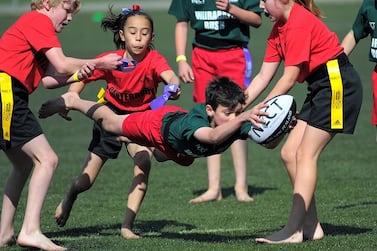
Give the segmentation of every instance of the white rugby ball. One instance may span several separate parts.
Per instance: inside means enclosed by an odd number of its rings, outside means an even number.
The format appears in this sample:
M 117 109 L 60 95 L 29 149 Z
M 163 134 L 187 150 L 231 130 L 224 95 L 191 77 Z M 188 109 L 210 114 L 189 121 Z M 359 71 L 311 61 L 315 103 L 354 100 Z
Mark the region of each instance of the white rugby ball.
M 268 100 L 264 103 L 268 104 L 268 107 L 261 109 L 269 114 L 266 116 L 260 116 L 266 123 L 260 123 L 260 129 L 252 125 L 249 134 L 250 138 L 255 142 L 259 144 L 266 144 L 276 139 L 287 132 L 294 116 L 296 112 L 296 103 L 294 97 L 290 95 L 285 94 L 283 95 L 279 95 Z

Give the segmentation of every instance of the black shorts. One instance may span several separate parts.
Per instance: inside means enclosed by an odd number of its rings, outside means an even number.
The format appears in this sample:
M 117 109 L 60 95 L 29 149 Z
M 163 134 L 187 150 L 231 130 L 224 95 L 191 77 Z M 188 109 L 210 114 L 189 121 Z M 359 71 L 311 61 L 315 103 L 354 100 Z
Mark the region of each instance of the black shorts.
M 37 119 L 31 111 L 28 106 L 29 99 L 29 95 L 25 87 L 16 79 L 12 77 L 11 82 L 13 97 L 13 109 L 11 121 L 10 132 L 10 141 L 4 139 L 3 128 L 1 126 L 1 149 L 6 150 L 17 147 L 21 146 L 43 133 L 42 129 Z M 0 94 L 0 110 L 2 111 L 3 107 L 1 93 Z M 1 114 L 1 121 L 3 126 L 3 118 Z
M 354 131 L 362 103 L 362 84 L 359 76 L 345 54 L 341 54 L 338 58 L 338 62 L 343 86 L 343 127 L 335 129 L 331 128 L 331 107 L 332 91 L 326 65 L 323 65 L 306 79 L 308 83 L 308 93 L 301 110 L 300 109 L 298 118 L 306 122 L 311 126 L 330 132 L 352 134 Z
M 113 134 L 104 130 L 100 123 L 94 123 L 92 133 L 92 139 L 88 148 L 89 151 L 103 158 L 110 159 L 116 159 L 118 156 L 121 149 L 124 143 L 117 141 L 118 135 Z M 129 114 L 130 112 L 120 110 L 111 104 L 108 101 L 105 105 L 109 107 L 113 111 L 117 114 Z

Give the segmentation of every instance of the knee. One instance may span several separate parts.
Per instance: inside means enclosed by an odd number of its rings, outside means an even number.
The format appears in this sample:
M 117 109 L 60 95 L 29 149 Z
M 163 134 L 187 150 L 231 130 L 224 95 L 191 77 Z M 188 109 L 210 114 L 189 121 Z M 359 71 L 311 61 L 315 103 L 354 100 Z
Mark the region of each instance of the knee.
M 296 160 L 296 152 L 291 149 L 288 148 L 283 146 L 280 153 L 282 161 L 283 161 L 285 165 L 289 164 L 290 163 L 294 163 Z
M 151 157 L 152 159 L 151 153 L 150 153 L 147 151 L 138 151 L 133 158 L 134 162 L 134 165 L 139 167 L 144 173 L 148 174 L 150 170 L 151 166 Z
M 72 182 L 72 186 L 76 192 L 82 192 L 88 190 L 92 185 L 92 184 L 88 175 L 86 174 L 82 174 L 82 175 L 75 177 Z
M 45 155 L 39 159 L 39 164 L 40 162 L 41 166 L 45 166 L 50 168 L 55 171 L 57 169 L 58 165 L 58 156 L 54 153 L 50 153 Z

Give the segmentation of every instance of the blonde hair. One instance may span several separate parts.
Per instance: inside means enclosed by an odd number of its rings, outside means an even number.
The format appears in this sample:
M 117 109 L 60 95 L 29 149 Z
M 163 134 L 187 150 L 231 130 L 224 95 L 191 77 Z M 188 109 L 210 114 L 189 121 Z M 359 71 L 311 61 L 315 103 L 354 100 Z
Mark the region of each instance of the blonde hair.
M 78 13 L 81 7 L 81 0 L 49 0 L 48 2 L 50 7 L 55 7 L 62 3 L 66 2 L 67 3 L 72 3 L 73 7 L 73 12 L 74 14 Z M 38 10 L 43 8 L 43 2 L 46 0 L 31 0 L 31 4 L 30 5 L 32 10 Z
M 304 7 L 316 16 L 320 18 L 322 18 L 324 17 L 322 12 L 320 8 L 314 3 L 314 0 L 293 0 L 297 3 L 303 6 Z

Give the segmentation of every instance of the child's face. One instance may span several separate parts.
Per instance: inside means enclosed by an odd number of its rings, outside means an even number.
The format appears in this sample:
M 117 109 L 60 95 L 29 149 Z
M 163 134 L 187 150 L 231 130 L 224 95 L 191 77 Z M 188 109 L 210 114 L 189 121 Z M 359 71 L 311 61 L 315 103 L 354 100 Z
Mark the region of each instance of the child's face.
M 152 31 L 151 25 L 149 21 L 145 16 L 139 15 L 128 17 L 123 30 L 119 32 L 121 38 L 125 43 L 127 52 L 136 60 L 141 57 L 144 57 L 147 51 L 149 45 L 153 39 L 154 35 Z
M 54 25 L 55 31 L 56 32 L 58 33 L 62 31 L 64 26 L 70 24 L 68 23 L 72 20 L 72 16 L 74 11 L 74 5 L 72 1 L 62 1 L 62 3 L 54 7 L 51 7 L 51 13 L 50 17 Z
M 282 18 L 283 15 L 282 6 L 279 0 L 260 0 L 260 9 L 261 7 L 264 11 L 266 16 L 273 22 L 275 22 L 281 18 Z
M 213 126 L 218 126 L 223 124 L 233 119 L 241 113 L 243 108 L 241 104 L 239 104 L 233 109 L 231 109 L 227 107 L 220 105 L 214 111 L 210 105 L 207 105 L 207 113 L 209 117 L 212 117 L 212 120 Z

